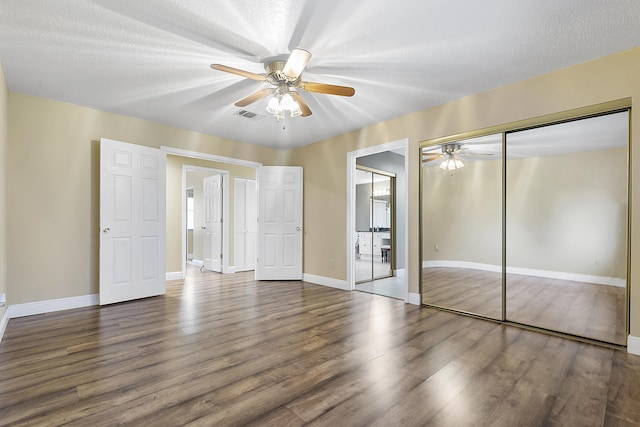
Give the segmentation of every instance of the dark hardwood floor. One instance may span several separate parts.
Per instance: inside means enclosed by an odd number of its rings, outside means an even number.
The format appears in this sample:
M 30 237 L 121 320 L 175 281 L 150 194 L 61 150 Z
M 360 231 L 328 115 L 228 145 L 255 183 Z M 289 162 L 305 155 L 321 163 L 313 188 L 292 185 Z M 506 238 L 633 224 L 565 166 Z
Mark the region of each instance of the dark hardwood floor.
M 620 351 L 408 304 L 398 300 L 360 292 L 347 292 L 300 282 L 254 282 L 251 272 L 228 275 L 195 272 L 184 282 L 169 282 L 166 296 L 107 306 L 78 309 L 10 320 L 0 348 L 0 425 L 61 425 L 102 426 L 119 425 L 180 426 L 270 425 L 365 426 L 425 425 L 442 426 L 615 426 L 640 424 L 640 358 Z
M 507 274 L 507 320 L 511 321 L 626 346 L 627 337 L 626 326 L 626 288 L 613 286 L 512 274 Z M 500 320 L 502 313 L 502 279 L 500 273 L 472 269 L 437 267 L 423 269 L 422 283 L 423 303 L 469 312 Z

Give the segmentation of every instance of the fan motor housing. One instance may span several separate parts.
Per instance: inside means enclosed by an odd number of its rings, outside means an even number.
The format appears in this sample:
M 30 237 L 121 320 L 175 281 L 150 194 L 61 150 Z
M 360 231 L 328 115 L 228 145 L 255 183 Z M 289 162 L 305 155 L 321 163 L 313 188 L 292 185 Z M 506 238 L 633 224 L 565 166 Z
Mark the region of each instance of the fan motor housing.
M 267 75 L 266 80 L 270 83 L 274 85 L 278 86 L 282 84 L 286 84 L 290 86 L 296 86 L 300 81 L 300 77 L 292 80 L 292 79 L 283 74 L 283 70 L 286 63 L 286 61 L 273 61 L 275 62 L 268 63 L 264 65 Z

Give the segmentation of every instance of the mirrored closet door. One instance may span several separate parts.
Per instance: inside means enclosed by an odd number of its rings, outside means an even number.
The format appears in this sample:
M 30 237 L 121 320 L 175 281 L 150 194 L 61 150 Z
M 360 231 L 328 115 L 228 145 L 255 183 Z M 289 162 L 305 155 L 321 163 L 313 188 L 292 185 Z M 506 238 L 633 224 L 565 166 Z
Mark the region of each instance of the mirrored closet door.
M 624 110 L 469 139 L 427 143 L 422 147 L 421 198 L 422 303 L 432 306 L 619 345 L 626 345 L 627 333 L 628 210 L 629 184 L 629 110 Z
M 507 320 L 584 337 L 621 344 L 626 344 L 626 314 L 628 194 L 628 111 L 530 129 L 506 134 L 506 274 Z
M 498 319 L 502 319 L 502 134 L 496 134 L 478 138 L 455 141 L 422 148 L 422 302 L 428 304 Z
M 387 174 L 381 171 L 377 172 L 369 168 L 358 166 L 356 173 L 356 230 L 355 265 L 356 283 L 361 283 L 392 276 L 393 252 L 392 239 L 394 179 L 393 174 Z

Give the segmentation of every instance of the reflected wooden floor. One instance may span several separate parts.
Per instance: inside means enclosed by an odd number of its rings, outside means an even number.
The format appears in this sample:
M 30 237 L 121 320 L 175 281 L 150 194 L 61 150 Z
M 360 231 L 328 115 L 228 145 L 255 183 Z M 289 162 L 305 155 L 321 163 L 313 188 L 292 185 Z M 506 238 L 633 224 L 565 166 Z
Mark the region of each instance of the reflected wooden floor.
M 507 319 L 512 321 L 622 345 L 626 345 L 627 336 L 625 323 L 626 315 L 626 289 L 620 287 L 512 274 L 507 275 Z M 454 309 L 470 312 L 497 319 L 501 318 L 502 308 L 501 291 L 501 273 L 470 269 L 436 267 L 423 269 L 423 280 L 422 284 L 423 302 Z
M 166 296 L 103 307 L 92 307 L 10 320 L 0 348 L 0 425 L 83 425 L 215 426 L 262 425 L 285 426 L 368 426 L 425 425 L 478 426 L 551 425 L 576 426 L 629 425 L 640 423 L 640 357 L 618 351 L 427 308 L 409 305 L 397 300 L 360 292 L 347 292 L 300 282 L 254 282 L 250 274 L 197 274 L 183 282 L 170 282 Z

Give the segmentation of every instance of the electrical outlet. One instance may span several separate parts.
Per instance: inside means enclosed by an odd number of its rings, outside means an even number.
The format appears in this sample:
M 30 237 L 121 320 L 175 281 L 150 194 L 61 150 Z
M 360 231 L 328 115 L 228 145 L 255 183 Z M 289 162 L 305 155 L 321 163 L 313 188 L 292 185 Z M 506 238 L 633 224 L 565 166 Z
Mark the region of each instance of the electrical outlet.
M 336 268 L 335 267 L 335 259 L 330 259 L 329 263 L 329 267 L 332 269 Z
M 0 296 L 0 307 L 4 306 L 6 303 L 6 295 L 5 293 L 1 293 Z

